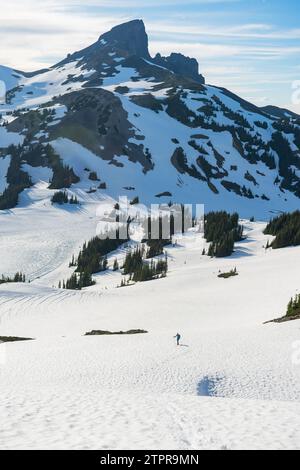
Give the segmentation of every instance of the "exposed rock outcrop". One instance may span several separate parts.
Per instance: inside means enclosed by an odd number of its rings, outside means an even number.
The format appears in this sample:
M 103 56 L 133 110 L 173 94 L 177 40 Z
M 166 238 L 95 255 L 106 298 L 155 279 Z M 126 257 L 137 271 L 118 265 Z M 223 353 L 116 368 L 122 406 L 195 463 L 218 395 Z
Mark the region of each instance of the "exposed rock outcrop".
M 167 57 L 162 57 L 159 53 L 155 56 L 154 61 L 155 63 L 168 69 L 172 71 L 177 74 L 186 76 L 195 80 L 203 84 L 205 83 L 205 79 L 199 72 L 199 65 L 196 59 L 185 56 L 179 53 L 173 53 Z
M 123 50 L 132 55 L 134 55 L 148 59 L 150 59 L 148 48 L 148 37 L 145 28 L 144 22 L 141 20 L 134 20 L 127 23 L 119 25 L 115 27 L 110 31 L 100 36 L 99 41 L 101 44 L 106 42 L 110 44 L 115 44 L 116 48 Z

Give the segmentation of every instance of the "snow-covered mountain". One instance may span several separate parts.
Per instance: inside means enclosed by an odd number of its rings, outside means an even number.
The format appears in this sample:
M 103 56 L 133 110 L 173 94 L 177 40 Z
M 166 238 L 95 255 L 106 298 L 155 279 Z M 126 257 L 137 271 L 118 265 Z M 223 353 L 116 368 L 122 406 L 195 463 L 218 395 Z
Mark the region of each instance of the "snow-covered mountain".
M 204 202 L 208 209 L 238 210 L 241 215 L 268 218 L 272 212 L 300 207 L 300 116 L 276 107 L 258 108 L 226 90 L 206 84 L 196 61 L 178 54 L 150 57 L 144 23 L 138 20 L 115 28 L 89 47 L 73 54 L 49 69 L 27 73 L 0 66 L 0 78 L 7 86 L 6 104 L 1 104 L 0 151 L 0 364 L 1 402 L 0 449 L 221 449 L 300 449 L 300 355 L 298 322 L 264 323 L 284 315 L 289 301 L 299 290 L 299 246 L 268 250 L 273 237 L 265 233 L 266 222 L 241 219 L 244 237 L 235 244 L 233 255 L 223 258 L 206 256 L 209 244 L 195 226 L 183 234 L 175 233 L 171 244 L 164 247 L 164 253 L 144 263 L 168 262 L 168 275 L 145 282 L 132 282 L 124 268 L 129 250 L 139 247 L 140 226 L 132 224 L 136 237 L 106 254 L 107 270 L 93 270 L 93 282 L 82 290 L 64 289 L 61 281 L 80 276 L 74 258 L 104 227 L 107 233 L 115 227 L 113 215 L 122 214 L 122 205 L 116 206 L 118 195 L 139 196 L 140 202 Z M 51 197 L 62 187 L 81 204 L 52 204 Z M 90 331 L 123 332 L 139 329 L 148 333 L 95 336 L 85 334 Z M 143 215 L 142 204 L 130 205 L 130 219 L 135 210 Z M 177 331 L 183 336 L 179 348 L 173 338 Z M 91 250 L 93 262 L 101 253 Z
M 7 103 L 0 105 L 2 118 L 0 130 L 0 190 L 10 197 L 9 192 L 20 193 L 34 181 L 37 168 L 45 170 L 50 180 L 54 172 L 53 159 L 43 150 L 48 143 L 60 158 L 62 165 L 68 165 L 77 177 L 71 180 L 73 190 L 91 191 L 100 198 L 103 194 L 115 197 L 120 195 L 139 196 L 140 200 L 147 203 L 160 202 L 204 203 L 208 209 L 221 208 L 239 210 L 242 215 L 268 217 L 271 212 L 299 207 L 300 187 L 300 116 L 275 107 L 259 108 L 224 89 L 205 84 L 204 76 L 200 75 L 197 61 L 179 54 L 163 57 L 158 53 L 153 59 L 148 52 L 148 38 L 142 21 L 136 20 L 116 27 L 100 37 L 96 43 L 80 51 L 69 55 L 51 68 L 27 74 L 0 66 L 0 80 L 4 80 L 7 86 Z M 10 165 L 19 171 L 22 181 L 11 178 Z M 100 183 L 91 182 L 89 178 L 91 172 L 96 172 Z M 24 173 L 28 173 L 27 184 L 23 185 Z M 11 144 L 19 147 L 17 153 Z

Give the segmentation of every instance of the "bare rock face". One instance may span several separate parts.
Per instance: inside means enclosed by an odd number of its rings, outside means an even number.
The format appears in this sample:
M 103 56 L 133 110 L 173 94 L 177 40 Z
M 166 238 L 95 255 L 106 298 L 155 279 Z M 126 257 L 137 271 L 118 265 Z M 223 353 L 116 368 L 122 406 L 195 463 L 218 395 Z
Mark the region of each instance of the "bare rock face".
M 185 56 L 179 53 L 173 53 L 167 57 L 163 57 L 159 54 L 156 55 L 154 62 L 159 65 L 165 67 L 170 70 L 177 74 L 186 76 L 195 80 L 203 84 L 205 83 L 204 77 L 199 74 L 199 65 L 196 59 Z
M 99 42 L 103 43 L 104 41 L 112 45 L 114 44 L 116 48 L 126 51 L 129 54 L 134 55 L 148 59 L 150 59 L 148 48 L 148 37 L 145 28 L 144 22 L 141 20 L 134 20 L 120 25 L 115 27 L 109 32 L 104 34 L 99 38 Z

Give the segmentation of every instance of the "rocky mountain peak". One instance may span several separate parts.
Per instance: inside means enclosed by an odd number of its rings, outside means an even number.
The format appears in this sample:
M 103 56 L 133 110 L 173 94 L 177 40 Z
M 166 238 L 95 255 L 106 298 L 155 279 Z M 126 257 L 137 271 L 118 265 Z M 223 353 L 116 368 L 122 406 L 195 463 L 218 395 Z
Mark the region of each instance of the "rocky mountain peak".
M 100 36 L 99 42 L 103 43 L 104 41 L 107 43 L 112 44 L 116 47 L 127 52 L 130 55 L 136 55 L 145 58 L 150 59 L 148 47 L 148 38 L 143 20 L 134 20 L 129 22 L 119 25 L 113 28 L 108 32 Z
M 158 53 L 155 57 L 154 62 L 159 65 L 163 66 L 177 74 L 186 76 L 200 82 L 200 83 L 204 83 L 205 81 L 203 76 L 199 74 L 199 66 L 198 62 L 195 58 L 191 58 L 179 53 L 173 53 L 167 57 L 163 57 Z

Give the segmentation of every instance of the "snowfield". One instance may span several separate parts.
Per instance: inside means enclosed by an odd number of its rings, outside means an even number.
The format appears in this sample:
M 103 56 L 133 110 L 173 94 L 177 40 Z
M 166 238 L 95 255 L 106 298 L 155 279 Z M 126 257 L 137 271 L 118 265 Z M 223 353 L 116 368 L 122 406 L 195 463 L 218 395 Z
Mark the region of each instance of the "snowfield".
M 45 184 L 41 181 L 24 194 L 20 205 L 14 210 L 1 213 L 0 255 L 2 273 L 24 270 L 32 282 L 25 284 L 4 284 L 0 286 L 0 335 L 29 337 L 34 341 L 0 344 L 1 421 L 0 449 L 137 449 L 300 449 L 300 397 L 299 326 L 298 322 L 264 325 L 265 321 L 283 315 L 289 298 L 299 290 L 299 266 L 296 260 L 300 253 L 300 248 L 271 251 L 263 248 L 269 238 L 262 234 L 264 223 L 243 221 L 248 239 L 237 245 L 234 256 L 224 259 L 211 259 L 202 255 L 203 241 L 201 234 L 191 232 L 178 241 L 178 245 L 167 249 L 169 257 L 169 272 L 167 278 L 118 289 L 122 275 L 111 270 L 96 276 L 97 285 L 79 292 L 57 290 L 58 281 L 73 273 L 68 264 L 73 253 L 77 253 L 83 242 L 95 235 L 100 211 L 106 212 L 114 204 L 110 199 L 95 200 L 78 188 L 76 194 L 82 196 L 80 208 L 55 208 L 45 197 Z M 86 332 L 97 329 L 115 331 L 144 328 L 149 334 L 129 336 L 84 336 Z M 217 278 L 219 270 L 226 271 L 236 267 L 240 275 L 226 280 Z M 121 260 L 125 253 L 122 248 L 109 258 L 110 267 L 116 256 Z M 182 335 L 182 345 L 178 348 L 173 337 L 179 331 Z

